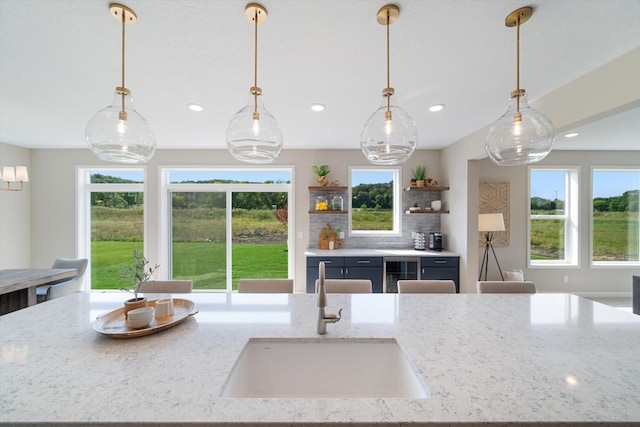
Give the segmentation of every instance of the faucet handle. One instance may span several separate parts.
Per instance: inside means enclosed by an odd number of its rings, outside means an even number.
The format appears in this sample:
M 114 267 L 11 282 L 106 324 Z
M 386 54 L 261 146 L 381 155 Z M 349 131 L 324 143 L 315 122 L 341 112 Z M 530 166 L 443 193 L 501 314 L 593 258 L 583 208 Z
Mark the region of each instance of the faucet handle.
M 325 315 L 325 319 L 328 320 L 333 323 L 338 322 L 341 318 L 341 316 L 342 308 L 340 308 L 337 314 L 327 314 Z

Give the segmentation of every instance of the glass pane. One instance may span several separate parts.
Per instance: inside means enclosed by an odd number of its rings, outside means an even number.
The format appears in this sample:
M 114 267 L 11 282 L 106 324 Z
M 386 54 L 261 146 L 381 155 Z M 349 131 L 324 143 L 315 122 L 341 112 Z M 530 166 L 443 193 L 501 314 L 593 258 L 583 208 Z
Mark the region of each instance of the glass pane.
M 291 183 L 291 171 L 280 170 L 268 171 L 227 170 L 211 171 L 171 171 L 169 174 L 170 183 L 245 183 L 258 184 Z
M 143 183 L 144 174 L 142 170 L 126 170 L 124 171 L 114 170 L 112 171 L 103 171 L 91 173 L 90 178 L 90 182 L 93 184 L 102 184 L 125 183 Z
M 531 228 L 531 247 L 530 251 L 531 260 L 565 260 L 565 220 L 561 219 L 532 219 L 530 224 Z
M 352 209 L 351 216 L 351 231 L 358 231 L 393 230 L 394 222 L 394 186 L 395 172 L 391 171 L 369 170 L 354 170 L 351 171 L 351 205 Z
M 239 278 L 288 278 L 288 200 L 287 193 L 273 192 L 237 192 L 232 194 L 232 284 L 233 290 L 237 290 Z
M 532 170 L 530 177 L 530 195 L 531 215 L 565 215 L 565 181 L 566 171 L 550 171 Z
M 636 261 L 640 261 L 639 199 L 640 195 L 640 171 L 627 171 L 595 170 L 593 174 L 593 261 Z
M 186 279 L 193 280 L 193 289 L 226 289 L 226 195 L 222 192 L 172 192 L 171 197 L 171 257 L 172 261 L 171 270 L 172 279 Z
M 129 268 L 133 259 L 133 250 L 138 249 L 142 254 L 143 248 L 143 192 L 123 192 L 119 193 L 97 192 L 91 192 L 91 283 L 92 289 L 114 289 L 123 288 L 132 289 L 134 284 L 130 277 Z

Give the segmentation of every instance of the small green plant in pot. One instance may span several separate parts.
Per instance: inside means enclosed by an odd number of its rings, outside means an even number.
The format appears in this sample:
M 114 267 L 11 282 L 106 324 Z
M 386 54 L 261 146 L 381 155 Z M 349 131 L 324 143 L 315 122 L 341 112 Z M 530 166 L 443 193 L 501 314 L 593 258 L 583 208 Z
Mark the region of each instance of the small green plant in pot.
M 326 176 L 330 173 L 330 167 L 327 165 L 320 165 L 322 166 L 312 165 L 313 169 L 317 176 L 318 176 L 317 181 L 320 186 L 327 186 L 328 182 L 328 180 Z
M 134 298 L 128 300 L 123 304 L 125 305 L 124 312 L 126 318 L 128 311 L 138 308 L 147 306 L 147 299 L 143 297 L 138 297 L 139 290 L 142 283 L 148 281 L 159 267 L 158 263 L 153 267 L 148 267 L 150 261 L 140 254 L 139 250 L 134 248 L 133 255 L 135 263 L 129 267 L 128 276 L 134 283 Z
M 416 186 L 419 187 L 424 187 L 426 178 L 427 171 L 427 167 L 425 166 L 416 166 L 412 171 L 414 179 L 416 180 Z

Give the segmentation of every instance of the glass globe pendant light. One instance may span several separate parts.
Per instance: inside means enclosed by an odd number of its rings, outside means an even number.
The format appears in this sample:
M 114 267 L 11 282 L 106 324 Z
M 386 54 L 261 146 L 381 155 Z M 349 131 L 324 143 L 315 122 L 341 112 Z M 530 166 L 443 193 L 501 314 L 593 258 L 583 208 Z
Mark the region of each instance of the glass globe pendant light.
M 376 165 L 396 165 L 405 162 L 414 152 L 417 142 L 417 128 L 411 116 L 393 102 L 394 89 L 390 85 L 389 36 L 389 26 L 399 18 L 399 9 L 397 5 L 389 4 L 382 7 L 377 14 L 377 23 L 386 26 L 387 74 L 387 87 L 383 89 L 382 94 L 383 98 L 380 107 L 369 117 L 361 134 L 360 145 L 363 152 L 369 162 Z
M 255 30 L 254 41 L 254 84 L 250 89 L 249 99 L 247 105 L 235 114 L 228 125 L 226 133 L 227 146 L 233 157 L 243 162 L 259 164 L 271 163 L 278 157 L 283 145 L 283 137 L 275 118 L 264 106 L 262 100 L 262 90 L 257 84 L 257 50 L 258 24 L 266 22 L 268 16 L 265 8 L 259 4 L 251 3 L 245 7 L 245 14 L 248 20 L 254 23 Z
M 497 165 L 524 165 L 540 161 L 550 152 L 555 137 L 553 124 L 546 116 L 528 105 L 525 90 L 520 88 L 520 25 L 527 21 L 533 14 L 533 9 L 529 7 L 523 7 L 512 12 L 506 17 L 505 22 L 506 27 L 517 27 L 517 88 L 512 92 L 507 111 L 494 123 L 485 139 L 485 148 L 488 155 Z
M 112 3 L 109 8 L 112 16 L 122 23 L 122 60 L 121 64 L 122 84 L 116 88 L 112 104 L 96 113 L 87 124 L 85 131 L 86 140 L 90 148 L 100 159 L 113 162 L 137 164 L 146 162 L 154 155 L 156 148 L 155 138 L 151 129 L 145 119 L 135 110 L 130 92 L 125 86 L 125 30 L 126 24 L 136 24 L 137 16 L 133 10 L 121 4 Z

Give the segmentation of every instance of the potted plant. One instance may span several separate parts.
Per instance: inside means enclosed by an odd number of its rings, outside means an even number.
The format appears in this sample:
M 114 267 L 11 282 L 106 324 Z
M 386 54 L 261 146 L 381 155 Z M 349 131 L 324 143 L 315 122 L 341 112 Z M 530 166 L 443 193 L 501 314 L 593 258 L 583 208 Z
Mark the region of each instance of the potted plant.
M 138 308 L 147 306 L 147 299 L 144 297 L 138 297 L 138 292 L 142 283 L 148 281 L 156 270 L 160 267 L 157 263 L 154 267 L 148 267 L 149 260 L 142 256 L 138 250 L 134 248 L 133 255 L 135 263 L 129 267 L 128 276 L 134 281 L 134 298 L 125 301 L 124 306 L 124 314 L 126 319 L 128 311 Z
M 426 166 L 421 166 L 419 165 L 414 168 L 412 172 L 413 176 L 416 181 L 416 186 L 419 187 L 424 187 L 426 178 L 427 170 Z
M 327 186 L 328 182 L 328 180 L 326 176 L 330 173 L 330 169 L 328 165 L 320 165 L 322 166 L 312 165 L 313 169 L 317 176 L 318 176 L 317 181 L 320 186 Z

